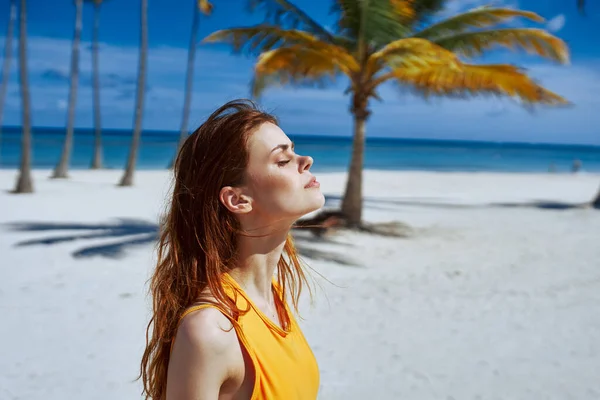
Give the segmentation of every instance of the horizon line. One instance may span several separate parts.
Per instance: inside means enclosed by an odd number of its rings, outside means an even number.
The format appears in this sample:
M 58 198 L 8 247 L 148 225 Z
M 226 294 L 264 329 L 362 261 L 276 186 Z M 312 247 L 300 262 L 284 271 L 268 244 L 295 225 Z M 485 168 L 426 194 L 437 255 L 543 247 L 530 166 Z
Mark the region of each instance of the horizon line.
M 379 136 L 371 134 L 366 136 L 366 141 L 372 140 L 385 141 L 401 141 L 451 143 L 461 143 L 495 145 L 536 146 L 567 147 L 577 147 L 594 148 L 600 150 L 600 144 L 583 143 L 549 142 L 514 141 L 469 139 L 435 138 L 428 138 L 401 136 Z M 288 135 L 297 137 L 312 138 L 346 139 L 351 141 L 353 137 L 351 134 L 346 135 L 342 135 L 302 133 L 289 133 Z M 146 129 L 142 128 L 142 133 L 149 133 L 152 135 L 166 134 L 178 137 L 180 132 L 176 130 Z M 32 132 L 38 130 L 66 130 L 66 127 L 48 126 L 31 126 Z M 131 132 L 134 128 L 102 128 L 102 132 Z M 23 126 L 13 125 L 3 125 L 0 128 L 4 134 L 4 130 L 19 130 Z M 94 131 L 95 127 L 75 127 L 75 132 L 80 131 Z M 194 132 L 190 130 L 189 134 Z

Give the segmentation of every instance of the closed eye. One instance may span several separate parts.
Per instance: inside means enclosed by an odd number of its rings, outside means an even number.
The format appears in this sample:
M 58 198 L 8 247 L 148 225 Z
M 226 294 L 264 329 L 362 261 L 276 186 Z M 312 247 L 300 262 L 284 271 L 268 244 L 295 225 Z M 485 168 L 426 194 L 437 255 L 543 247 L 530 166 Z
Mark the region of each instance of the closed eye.
M 277 164 L 279 167 L 283 167 L 291 161 L 292 160 L 283 160 L 285 161 L 281 161 L 277 162 Z

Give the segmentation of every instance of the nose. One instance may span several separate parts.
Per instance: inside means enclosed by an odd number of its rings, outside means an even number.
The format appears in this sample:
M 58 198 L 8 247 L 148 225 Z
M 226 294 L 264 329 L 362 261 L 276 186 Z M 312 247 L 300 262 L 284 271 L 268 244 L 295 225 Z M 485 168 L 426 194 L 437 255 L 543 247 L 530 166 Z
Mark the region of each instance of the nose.
M 302 156 L 299 165 L 300 172 L 307 171 L 310 169 L 313 164 L 314 161 L 312 157 L 308 156 Z

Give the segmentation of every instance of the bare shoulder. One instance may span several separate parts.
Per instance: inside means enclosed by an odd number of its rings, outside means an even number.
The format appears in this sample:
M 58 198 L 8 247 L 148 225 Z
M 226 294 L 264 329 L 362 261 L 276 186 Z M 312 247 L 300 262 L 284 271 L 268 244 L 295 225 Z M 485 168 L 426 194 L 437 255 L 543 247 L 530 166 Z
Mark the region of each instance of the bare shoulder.
M 215 352 L 222 353 L 235 348 L 231 346 L 237 342 L 237 336 L 232 323 L 221 311 L 213 307 L 208 307 L 192 312 L 184 318 L 179 326 L 176 338 L 176 342 L 189 350 L 193 350 L 198 351 L 202 354 Z
M 209 307 L 192 312 L 184 317 L 177 330 L 174 344 L 169 363 L 167 381 L 167 399 L 194 399 L 217 398 L 223 391 L 226 383 L 240 380 L 238 370 L 243 367 L 243 358 L 239 346 L 236 332 L 231 321 L 217 309 Z

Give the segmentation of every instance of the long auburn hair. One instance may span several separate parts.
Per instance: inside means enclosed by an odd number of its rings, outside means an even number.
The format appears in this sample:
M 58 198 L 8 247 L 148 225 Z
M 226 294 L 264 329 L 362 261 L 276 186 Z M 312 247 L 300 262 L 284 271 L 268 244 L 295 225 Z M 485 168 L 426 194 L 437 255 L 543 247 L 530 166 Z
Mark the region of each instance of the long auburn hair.
M 140 373 L 143 383 L 143 392 L 147 399 L 163 399 L 166 393 L 167 369 L 169 364 L 171 345 L 174 340 L 180 318 L 185 309 L 197 302 L 201 293 L 207 289 L 216 302 L 235 317 L 244 313 L 226 293 L 222 285 L 222 274 L 232 269 L 236 259 L 237 238 L 240 233 L 239 221 L 222 204 L 218 198 L 221 187 L 241 185 L 244 181 L 248 158 L 247 144 L 249 136 L 264 123 L 278 123 L 275 117 L 259 110 L 254 103 L 248 100 L 233 100 L 218 109 L 195 131 L 182 144 L 174 164 L 174 184 L 170 206 L 161 225 L 157 264 L 150 281 L 150 292 L 152 299 L 152 316 L 146 330 L 146 346 L 141 362 Z M 277 265 L 277 277 L 282 299 L 290 297 L 297 313 L 300 293 L 307 280 L 291 237 L 289 233 L 284 246 L 284 251 Z M 282 325 L 287 328 L 290 323 L 288 313 L 280 313 Z

